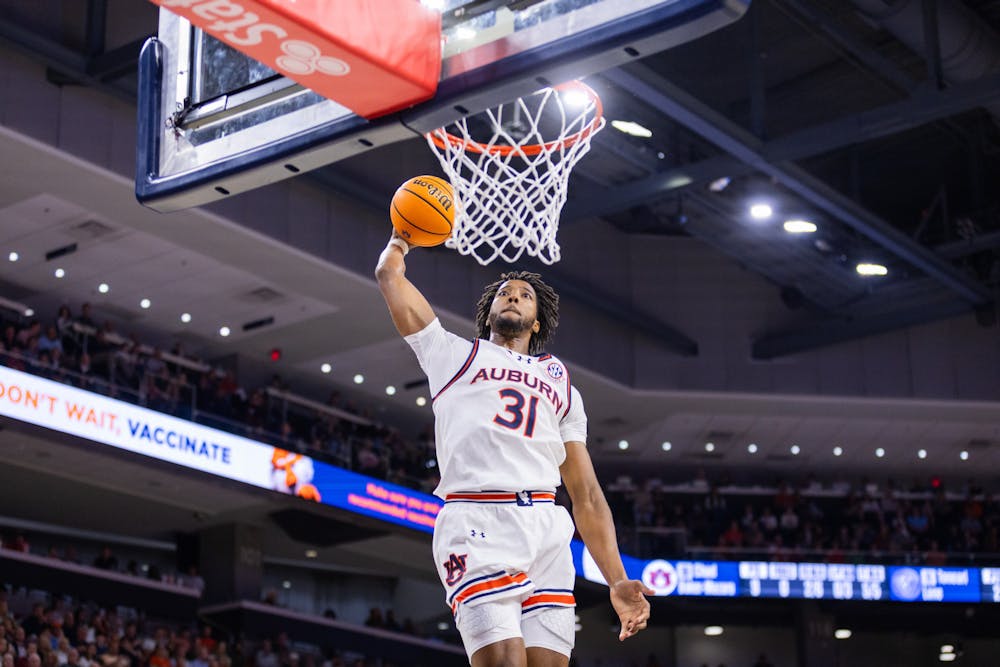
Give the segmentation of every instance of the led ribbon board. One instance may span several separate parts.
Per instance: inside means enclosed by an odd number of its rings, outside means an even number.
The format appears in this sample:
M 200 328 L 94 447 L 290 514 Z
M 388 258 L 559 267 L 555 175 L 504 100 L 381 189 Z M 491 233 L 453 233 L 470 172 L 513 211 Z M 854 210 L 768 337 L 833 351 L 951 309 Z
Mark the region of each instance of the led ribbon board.
M 0 414 L 11 418 L 224 478 L 322 503 L 429 533 L 443 501 L 433 496 L 351 472 L 297 453 L 284 450 L 249 439 L 12 369 L 0 365 Z

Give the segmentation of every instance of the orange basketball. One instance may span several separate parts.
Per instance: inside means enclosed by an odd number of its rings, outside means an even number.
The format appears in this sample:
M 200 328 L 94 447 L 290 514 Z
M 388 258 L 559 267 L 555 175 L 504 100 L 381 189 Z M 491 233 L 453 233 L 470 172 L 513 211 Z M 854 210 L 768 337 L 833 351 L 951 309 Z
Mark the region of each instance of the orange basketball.
M 390 214 L 392 225 L 400 236 L 411 245 L 426 247 L 435 246 L 442 243 L 451 235 L 454 219 L 456 203 L 452 186 L 445 180 L 435 176 L 424 175 L 409 179 L 398 188 L 391 201 Z

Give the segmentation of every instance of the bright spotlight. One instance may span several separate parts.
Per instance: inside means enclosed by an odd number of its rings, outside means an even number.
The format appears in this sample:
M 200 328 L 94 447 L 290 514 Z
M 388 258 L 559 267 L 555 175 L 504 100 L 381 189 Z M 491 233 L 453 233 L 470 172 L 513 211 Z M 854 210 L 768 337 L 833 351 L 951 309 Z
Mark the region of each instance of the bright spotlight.
M 773 209 L 769 204 L 763 203 L 752 204 L 749 210 L 751 217 L 756 220 L 765 220 L 770 218 L 773 213 Z
M 390 385 L 385 387 L 385 393 L 390 396 L 395 395 L 396 391 L 396 387 L 392 385 Z
M 918 458 L 922 459 L 926 459 L 927 455 L 927 451 L 924 449 L 920 449 L 917 453 Z
M 748 452 L 752 454 L 756 454 L 758 450 L 758 446 L 754 443 L 750 443 L 747 448 Z
M 98 287 L 98 291 L 103 294 L 104 294 L 108 293 L 110 288 L 108 284 L 104 283 L 100 283 Z
M 633 136 L 643 138 L 650 138 L 653 134 L 651 130 L 634 121 L 612 120 L 611 126 L 623 133 Z M 582 97 L 582 102 L 586 100 L 586 97 L 579 93 L 576 93 Z M 564 99 L 569 103 L 568 95 L 564 95 Z
M 362 384 L 364 381 L 364 376 L 361 374 L 356 374 L 353 378 L 354 383 L 357 384 Z
M 783 227 L 786 232 L 794 234 L 813 233 L 817 231 L 817 226 L 813 223 L 809 221 L 800 219 L 794 219 L 790 220 L 786 220 L 783 224 Z
M 422 407 L 426 405 L 427 401 L 426 397 L 420 396 L 415 399 L 416 405 Z
M 182 322 L 183 323 L 187 323 L 191 322 L 192 318 L 190 314 L 185 312 L 181 314 L 180 318 Z
M 332 370 L 332 368 L 331 364 L 327 363 L 323 363 L 320 368 L 321 372 L 325 374 L 329 374 Z
M 801 452 L 801 448 L 797 445 L 794 445 L 790 447 L 790 451 L 792 455 L 797 455 Z
M 969 456 L 969 452 L 964 450 L 960 452 L 959 457 L 962 461 L 968 460 Z
M 883 265 L 874 263 L 858 263 L 856 266 L 857 273 L 863 276 L 885 276 L 888 272 L 887 267 Z
M 881 458 L 885 456 L 885 449 L 881 447 L 878 447 L 875 451 L 875 455 L 879 458 Z
M 220 336 L 224 337 L 228 337 L 230 335 L 231 331 L 229 327 L 227 326 L 222 326 L 219 330 L 219 332 Z
M 65 275 L 65 270 L 61 268 L 57 268 L 54 272 L 54 276 L 57 278 L 63 278 Z
M 668 441 L 664 441 L 661 445 L 661 449 L 664 451 L 670 451 L 672 448 L 672 443 Z
M 629 444 L 627 440 L 620 440 L 618 443 L 618 448 L 623 451 L 628 449 L 629 448 Z
M 719 636 L 723 634 L 724 630 L 722 626 L 716 625 L 712 625 L 704 627 L 704 634 L 707 636 Z
M 850 629 L 842 628 L 837 628 L 834 633 L 834 637 L 839 640 L 844 640 L 848 639 L 852 636 L 852 632 Z
M 713 452 L 715 449 L 715 444 L 711 442 L 707 442 L 704 446 L 706 452 Z
M 833 454 L 838 457 L 842 455 L 843 453 L 843 448 L 839 446 L 835 446 L 833 450 Z
M 142 298 L 144 299 L 141 299 L 140 304 L 139 304 L 142 309 L 148 309 L 151 307 L 151 303 L 150 299 L 146 298 Z

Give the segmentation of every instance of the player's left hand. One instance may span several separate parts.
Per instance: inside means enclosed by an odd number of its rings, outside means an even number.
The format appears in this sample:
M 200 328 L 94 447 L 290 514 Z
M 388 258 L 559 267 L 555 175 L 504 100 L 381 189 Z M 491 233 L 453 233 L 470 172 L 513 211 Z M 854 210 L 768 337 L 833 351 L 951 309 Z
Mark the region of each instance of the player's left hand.
M 611 602 L 620 619 L 621 625 L 619 640 L 622 641 L 646 628 L 650 613 L 650 604 L 644 595 L 655 595 L 654 591 L 637 580 L 620 580 L 610 587 Z

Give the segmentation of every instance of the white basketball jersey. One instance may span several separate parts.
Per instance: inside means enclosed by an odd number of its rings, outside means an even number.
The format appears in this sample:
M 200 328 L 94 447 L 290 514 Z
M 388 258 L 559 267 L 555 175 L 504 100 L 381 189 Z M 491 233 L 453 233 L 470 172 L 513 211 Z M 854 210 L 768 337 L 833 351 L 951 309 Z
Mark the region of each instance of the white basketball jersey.
M 433 401 L 437 458 L 442 480 L 434 493 L 443 499 L 450 492 L 500 490 L 507 491 L 556 489 L 560 482 L 559 467 L 565 458 L 565 441 L 586 442 L 586 417 L 579 391 L 571 386 L 567 366 L 551 355 L 532 356 L 522 355 L 485 340 L 470 341 L 447 332 L 436 319 L 421 331 L 406 337 L 428 379 Z

